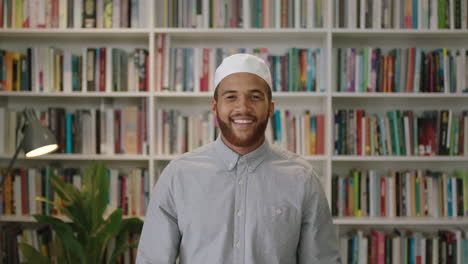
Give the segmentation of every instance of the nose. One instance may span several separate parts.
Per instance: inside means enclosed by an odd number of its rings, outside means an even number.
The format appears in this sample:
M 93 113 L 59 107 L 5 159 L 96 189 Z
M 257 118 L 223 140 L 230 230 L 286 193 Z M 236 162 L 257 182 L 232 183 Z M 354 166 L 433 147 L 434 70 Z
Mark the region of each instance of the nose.
M 248 96 L 240 96 L 238 102 L 237 100 L 236 110 L 241 113 L 248 113 L 252 110 L 250 102 L 247 97 Z

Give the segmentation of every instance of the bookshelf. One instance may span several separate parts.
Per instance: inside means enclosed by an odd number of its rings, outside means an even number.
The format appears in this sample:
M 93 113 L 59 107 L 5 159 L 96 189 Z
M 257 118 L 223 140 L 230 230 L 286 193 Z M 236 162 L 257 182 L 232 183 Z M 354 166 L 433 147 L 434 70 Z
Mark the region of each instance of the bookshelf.
M 52 46 L 80 53 L 83 47 L 95 47 L 108 46 L 119 47 L 129 51 L 134 48 L 146 48 L 149 52 L 149 91 L 145 92 L 0 92 L 0 107 L 12 107 L 18 109 L 27 105 L 81 105 L 85 107 L 98 108 L 102 100 L 109 100 L 118 104 L 141 105 L 141 100 L 146 100 L 148 105 L 148 154 L 137 155 L 117 154 L 108 155 L 86 154 L 54 154 L 32 160 L 19 159 L 17 166 L 34 166 L 54 161 L 65 165 L 74 164 L 81 166 L 90 160 L 103 160 L 113 167 L 143 167 L 148 169 L 150 175 L 155 175 L 171 160 L 178 156 L 157 153 L 156 138 L 156 110 L 164 108 L 176 108 L 185 112 L 207 110 L 212 96 L 211 92 L 156 92 L 157 35 L 165 34 L 171 38 L 171 48 L 237 48 L 241 47 L 256 48 L 268 48 L 271 54 L 281 54 L 290 47 L 307 48 L 322 48 L 326 55 L 326 90 L 322 92 L 273 92 L 277 107 L 299 111 L 308 110 L 325 115 L 325 155 L 304 156 L 319 172 L 330 206 L 332 202 L 332 178 L 334 173 L 346 174 L 352 168 L 383 170 L 393 169 L 438 169 L 449 172 L 453 169 L 468 170 L 468 156 L 378 156 L 334 155 L 334 112 L 338 109 L 364 109 L 371 113 L 383 110 L 404 109 L 419 111 L 447 109 L 468 110 L 468 93 L 424 93 L 338 92 L 336 81 L 337 77 L 337 48 L 379 47 L 383 49 L 421 47 L 426 51 L 437 48 L 467 49 L 468 31 L 466 25 L 460 29 L 420 29 L 340 28 L 335 26 L 335 0 L 327 2 L 324 28 L 251 28 L 245 25 L 241 28 L 161 28 L 155 1 L 151 1 L 148 27 L 138 28 L 112 28 L 24 29 L 6 28 L 0 29 L 0 49 L 23 52 L 32 45 Z M 426 231 L 448 227 L 455 227 L 466 231 L 468 227 L 468 217 L 333 217 L 341 235 L 358 228 L 394 228 L 421 228 Z M 32 222 L 29 216 L 18 217 L 0 215 L 0 223 L 13 222 Z M 0 167 L 5 166 L 11 155 L 0 154 Z M 158 180 L 152 177 L 151 186 Z

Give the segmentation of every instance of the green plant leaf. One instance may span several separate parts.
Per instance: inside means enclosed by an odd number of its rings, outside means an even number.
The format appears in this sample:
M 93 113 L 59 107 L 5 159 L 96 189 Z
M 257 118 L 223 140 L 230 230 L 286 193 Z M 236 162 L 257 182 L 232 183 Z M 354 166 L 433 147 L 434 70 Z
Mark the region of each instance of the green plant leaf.
M 121 229 L 120 229 L 118 234 L 117 237 L 116 245 L 111 258 L 111 263 L 115 263 L 118 257 L 120 257 L 132 244 L 128 244 L 128 235 L 130 232 L 135 233 L 141 233 L 141 230 L 143 226 L 143 222 L 141 219 L 137 218 L 127 218 L 122 221 Z
M 96 193 L 96 199 L 95 203 L 96 203 L 94 215 L 97 219 L 98 218 L 102 219 L 102 215 L 103 215 L 107 206 L 109 194 L 109 179 L 108 172 L 103 163 L 101 162 L 97 165 L 96 169 L 96 173 L 95 182 L 97 188 Z
M 83 247 L 76 238 L 70 225 L 57 218 L 49 216 L 41 215 L 34 215 L 34 217 L 38 222 L 45 223 L 49 224 L 63 244 L 63 248 L 71 252 L 75 255 L 83 262 L 85 258 Z
M 101 234 L 102 243 L 100 245 L 101 249 L 100 250 L 100 261 L 104 256 L 105 250 L 111 238 L 116 236 L 120 230 L 121 228 L 123 223 L 122 218 L 122 209 L 118 209 L 113 212 L 98 230 L 98 233 Z
M 43 256 L 40 252 L 30 245 L 25 243 L 20 243 L 18 245 L 25 259 L 25 263 L 27 264 L 31 263 L 32 264 L 52 264 L 52 261 L 47 257 Z

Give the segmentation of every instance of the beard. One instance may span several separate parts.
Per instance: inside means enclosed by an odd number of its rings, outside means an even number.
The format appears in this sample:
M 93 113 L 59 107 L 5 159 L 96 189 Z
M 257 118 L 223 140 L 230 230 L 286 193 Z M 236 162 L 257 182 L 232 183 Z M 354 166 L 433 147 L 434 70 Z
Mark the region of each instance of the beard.
M 229 122 L 224 122 L 219 116 L 218 110 L 216 110 L 216 116 L 218 124 L 222 134 L 226 140 L 230 143 L 235 146 L 242 147 L 248 147 L 253 145 L 263 138 L 268 123 L 269 117 L 267 116 L 264 120 L 260 120 L 257 124 L 252 130 L 245 132 L 244 137 L 239 137 L 235 132 L 231 122 L 231 118 L 228 116 Z M 257 119 L 253 116 L 249 116 L 254 118 Z

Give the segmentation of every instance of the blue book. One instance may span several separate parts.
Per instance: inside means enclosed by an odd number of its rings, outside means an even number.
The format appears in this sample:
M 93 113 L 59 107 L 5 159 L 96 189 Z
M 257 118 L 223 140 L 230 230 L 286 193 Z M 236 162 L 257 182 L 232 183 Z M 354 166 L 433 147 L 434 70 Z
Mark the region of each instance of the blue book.
M 310 129 L 311 134 L 314 133 L 315 133 L 316 136 L 317 131 L 316 126 L 317 128 L 316 121 L 317 120 L 316 116 L 311 116 L 310 121 L 310 127 L 311 131 Z
M 413 28 L 416 29 L 418 28 L 418 0 L 413 0 L 413 9 L 412 7 L 413 13 Z
M 361 78 L 359 78 L 359 84 L 358 91 L 360 92 L 364 92 L 367 90 L 365 86 L 364 88 L 364 81 L 366 74 L 366 67 L 363 66 L 368 63 L 365 61 L 364 60 L 364 51 L 359 52 L 361 53 L 359 57 L 359 70 L 361 74 Z
M 281 61 L 281 56 L 275 56 L 276 58 L 276 63 L 275 67 L 276 71 L 276 83 L 277 81 L 276 87 L 276 91 L 282 91 L 282 81 L 283 81 L 281 69 L 282 68 Z
M 462 259 L 462 263 L 468 263 L 468 237 L 464 239 L 463 238 L 462 250 L 463 254 Z
M 277 141 L 280 145 L 282 141 L 281 134 L 281 124 L 280 111 L 278 110 L 276 110 L 274 115 L 275 121 L 275 128 L 277 139 Z
M 273 87 L 271 87 L 271 88 L 273 92 L 277 91 L 277 71 L 276 67 L 277 59 L 276 61 L 277 56 L 271 56 L 272 59 L 271 64 L 272 82 Z
M 72 131 L 73 115 L 70 113 L 66 113 L 66 153 L 68 154 L 72 154 L 73 152 L 73 135 Z
M 415 259 L 416 261 L 416 251 L 415 253 L 416 247 L 415 242 L 416 242 L 414 237 L 413 237 L 409 238 L 410 247 L 409 250 L 409 264 L 416 264 Z
M 342 190 L 342 196 L 344 200 L 343 202 L 346 203 L 347 201 L 347 195 L 348 189 L 347 191 L 346 184 L 347 178 L 344 177 L 340 180 L 342 180 L 342 187 L 343 185 L 341 192 Z
M 352 237 L 352 248 L 353 246 L 352 253 L 352 263 L 354 264 L 358 264 L 359 262 L 359 239 L 356 235 Z
M 312 89 L 312 76 L 313 72 L 312 71 L 313 64 L 311 63 L 313 62 L 312 57 L 312 50 L 310 49 L 306 49 L 307 53 L 307 74 L 306 87 L 306 91 L 310 92 L 314 91 Z
M 447 206 L 448 212 L 448 216 L 453 216 L 453 206 L 452 195 L 453 197 L 452 188 L 452 182 L 451 178 L 448 178 L 447 181 L 447 202 L 448 208 Z

